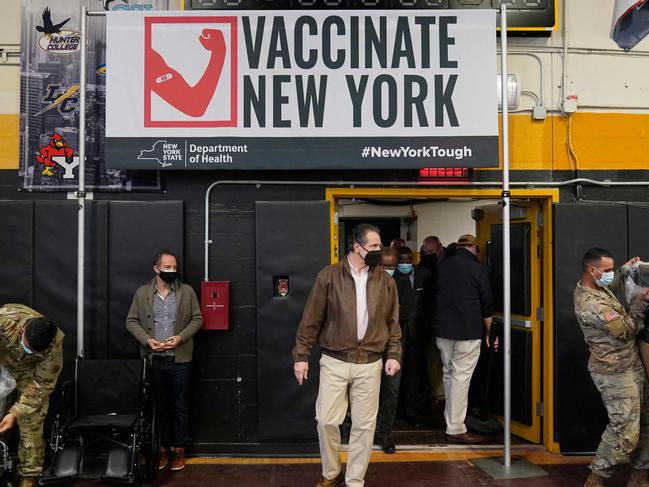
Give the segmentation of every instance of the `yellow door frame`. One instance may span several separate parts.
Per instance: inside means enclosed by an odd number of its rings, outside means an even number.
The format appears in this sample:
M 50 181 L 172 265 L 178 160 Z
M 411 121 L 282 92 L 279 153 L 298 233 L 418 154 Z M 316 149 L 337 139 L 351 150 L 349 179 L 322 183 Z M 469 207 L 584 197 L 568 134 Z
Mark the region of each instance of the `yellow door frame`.
M 554 355 L 553 336 L 553 301 L 552 264 L 553 260 L 552 247 L 552 204 L 559 201 L 559 190 L 555 188 L 544 188 L 540 189 L 511 189 L 511 199 L 526 198 L 540 200 L 542 205 L 543 219 L 543 260 L 542 264 L 543 280 L 543 305 L 545 312 L 542 333 L 542 393 L 544 408 L 542 427 L 542 443 L 551 453 L 560 453 L 559 444 L 554 441 L 554 376 L 553 359 Z M 343 198 L 389 198 L 420 199 L 441 198 L 471 198 L 501 200 L 501 189 L 496 188 L 484 189 L 470 188 L 466 189 L 437 187 L 433 188 L 341 188 L 326 188 L 325 197 L 330 203 L 330 246 L 331 264 L 338 261 L 339 236 L 336 211 L 337 200 Z

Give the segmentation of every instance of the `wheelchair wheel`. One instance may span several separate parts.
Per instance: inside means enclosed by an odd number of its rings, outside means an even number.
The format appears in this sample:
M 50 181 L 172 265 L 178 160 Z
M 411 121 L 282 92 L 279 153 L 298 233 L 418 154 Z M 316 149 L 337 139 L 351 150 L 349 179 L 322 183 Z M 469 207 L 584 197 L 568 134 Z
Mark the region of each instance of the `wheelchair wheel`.
M 142 481 L 150 482 L 154 480 L 158 471 L 159 459 L 160 441 L 155 406 L 152 406 L 151 416 L 152 418 L 142 443 L 141 452 L 143 462 L 142 469 Z
M 16 453 L 14 450 L 10 451 L 6 443 L 0 441 L 0 487 L 17 487 L 19 484 L 19 478 L 17 472 L 17 465 L 18 461 Z
M 19 477 L 15 471 L 5 470 L 0 470 L 0 487 L 18 487 L 19 483 Z

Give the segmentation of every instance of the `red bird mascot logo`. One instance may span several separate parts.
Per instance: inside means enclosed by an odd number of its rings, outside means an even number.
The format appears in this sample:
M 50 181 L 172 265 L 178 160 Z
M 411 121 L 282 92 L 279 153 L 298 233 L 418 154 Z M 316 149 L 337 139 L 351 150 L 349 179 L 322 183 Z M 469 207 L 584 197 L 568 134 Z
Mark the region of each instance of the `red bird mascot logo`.
M 53 176 L 53 168 L 57 166 L 57 164 L 53 159 L 54 157 L 63 156 L 66 158 L 66 162 L 72 162 L 74 153 L 74 149 L 66 146 L 66 142 L 58 133 L 54 133 L 48 145 L 45 146 L 39 149 L 39 153 L 36 156 L 36 161 L 44 165 L 42 172 L 43 176 Z

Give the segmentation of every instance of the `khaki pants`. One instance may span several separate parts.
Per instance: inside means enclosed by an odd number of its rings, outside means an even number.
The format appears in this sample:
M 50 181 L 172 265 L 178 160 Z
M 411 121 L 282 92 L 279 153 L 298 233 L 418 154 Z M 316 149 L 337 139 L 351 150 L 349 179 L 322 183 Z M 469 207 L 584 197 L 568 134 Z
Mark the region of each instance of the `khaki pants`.
M 468 395 L 471 378 L 478 361 L 480 353 L 481 340 L 451 340 L 437 337 L 437 342 L 443 366 L 443 382 L 446 401 L 444 415 L 446 423 L 446 433 L 452 435 L 462 434 L 468 432 L 465 424 L 468 402 Z
M 443 383 L 443 367 L 440 352 L 434 336 L 431 336 L 426 346 L 426 358 L 428 370 L 428 375 L 432 391 L 432 397 L 433 401 L 445 398 Z
M 348 459 L 345 480 L 347 487 L 362 487 L 369 462 L 371 453 L 378 409 L 382 366 L 382 359 L 368 364 L 354 364 L 341 361 L 323 354 L 320 363 L 320 381 L 316 407 L 316 417 L 322 465 L 322 476 L 328 479 L 334 479 L 341 471 L 342 467 L 339 455 L 339 449 L 341 441 L 339 428 L 345 417 L 349 402 L 351 406 L 352 424 L 349 441 Z

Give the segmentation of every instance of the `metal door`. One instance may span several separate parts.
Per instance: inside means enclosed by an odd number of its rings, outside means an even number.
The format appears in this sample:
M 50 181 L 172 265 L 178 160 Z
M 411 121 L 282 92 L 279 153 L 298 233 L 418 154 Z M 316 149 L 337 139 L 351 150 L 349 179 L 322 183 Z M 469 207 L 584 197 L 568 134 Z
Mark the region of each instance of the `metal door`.
M 540 202 L 533 200 L 522 201 L 512 200 L 511 217 L 511 307 L 512 316 L 511 345 L 512 433 L 536 444 L 541 441 L 541 422 L 543 407 L 541 396 L 542 352 L 541 348 L 543 311 L 542 304 L 542 210 Z M 490 267 L 494 305 L 494 322 L 502 341 L 503 307 L 502 213 L 500 205 L 488 205 L 473 213 L 477 221 L 477 236 L 481 252 L 480 258 Z M 493 412 L 503 415 L 503 354 L 497 352 L 491 378 L 490 405 Z

